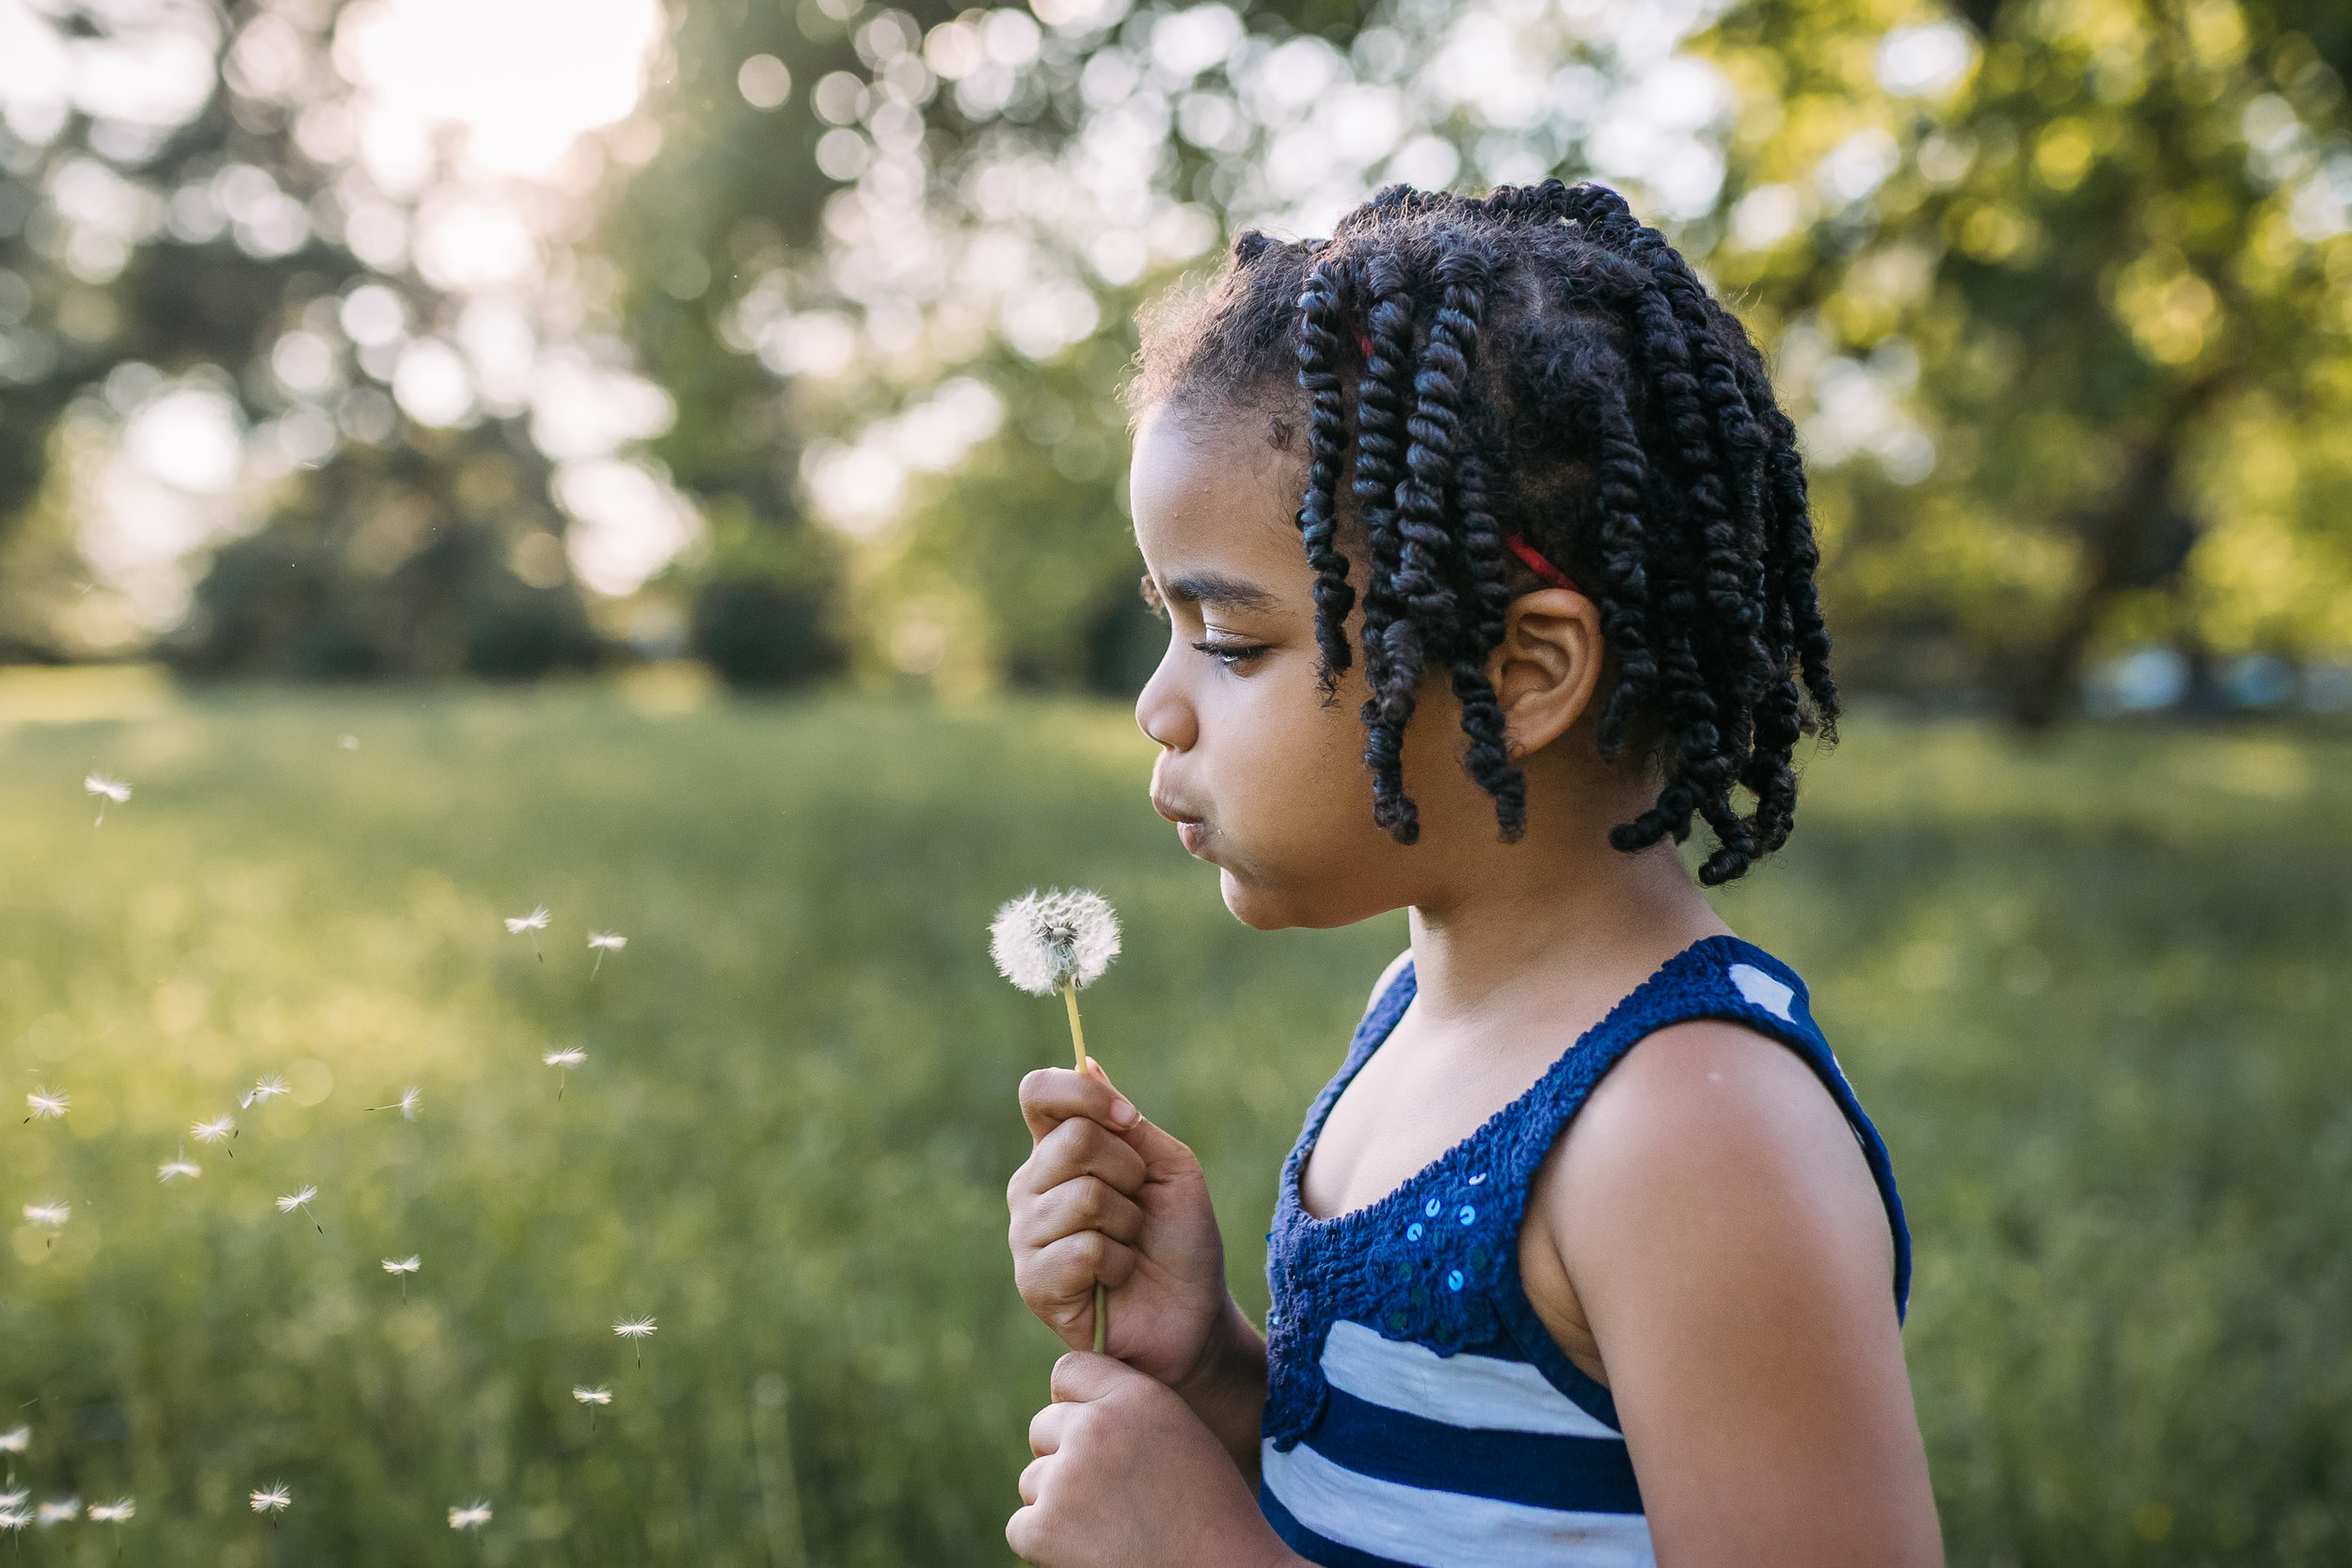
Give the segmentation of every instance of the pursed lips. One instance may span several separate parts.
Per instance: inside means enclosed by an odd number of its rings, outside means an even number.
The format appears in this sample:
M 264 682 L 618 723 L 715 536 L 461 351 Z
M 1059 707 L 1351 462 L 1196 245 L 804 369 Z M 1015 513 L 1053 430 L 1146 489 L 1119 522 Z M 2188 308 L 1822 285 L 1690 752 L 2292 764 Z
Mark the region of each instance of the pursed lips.
M 1167 802 L 1155 792 L 1152 797 L 1152 803 L 1156 814 L 1178 826 L 1180 839 L 1188 852 L 1198 855 L 1206 840 L 1207 829 L 1201 817 Z

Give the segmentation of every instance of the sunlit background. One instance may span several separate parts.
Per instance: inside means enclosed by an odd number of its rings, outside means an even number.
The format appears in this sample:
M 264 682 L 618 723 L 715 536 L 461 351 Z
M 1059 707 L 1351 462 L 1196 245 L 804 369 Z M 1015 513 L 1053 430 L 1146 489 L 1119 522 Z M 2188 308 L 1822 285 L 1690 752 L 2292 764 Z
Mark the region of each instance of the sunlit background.
M 1099 886 L 1130 922 L 1089 1033 L 1125 1088 L 1203 1154 L 1244 1307 L 1263 1309 L 1262 1234 L 1275 1171 L 1401 928 L 1246 934 L 1142 802 L 1150 754 L 1124 709 L 1166 640 L 1136 597 L 1119 393 L 1144 301 L 1215 264 L 1244 228 L 1316 234 L 1378 187 L 1601 178 L 1675 240 L 1755 332 L 1803 434 L 1848 720 L 1843 746 L 1809 760 L 1795 841 L 1722 904 L 1740 929 L 1791 959 L 1895 1153 L 1921 1250 L 1908 1346 L 1952 1562 L 1994 1567 L 2352 1561 L 2352 1192 L 2351 847 L 2338 811 L 2352 751 L 2352 12 L 2336 0 L 1276 0 L 1247 5 L 1053 0 L 971 9 L 810 0 L 0 0 L 0 1069 L 35 1118 L 0 1120 L 0 1497 L 27 1556 L 58 1562 L 994 1563 L 1053 1340 L 1018 1307 L 1003 1248 L 1003 1181 L 1025 1151 L 1012 1085 L 1067 1045 L 988 969 L 980 931 L 996 900 L 1040 882 Z M 234 1145 L 188 1144 L 193 1124 L 235 1112 Z M 641 1368 L 610 1325 L 654 1315 Z M 282 1480 L 294 1499 L 273 1526 L 247 1498 Z
M 2344 530 L 2352 171 L 2335 12 L 2236 0 L 1974 0 L 1962 7 L 1569 3 L 1143 6 L 1089 0 L 922 15 L 845 0 L 670 7 L 646 0 L 213 4 L 206 0 L 0 0 L 0 649 L 33 661 L 164 657 L 189 674 L 521 676 L 691 655 L 745 687 L 845 674 L 865 684 L 1128 689 L 1144 654 L 1120 515 L 1121 424 L 1112 405 L 1138 303 L 1249 225 L 1311 234 L 1387 181 L 1474 187 L 1561 174 L 1614 181 L 1740 302 L 1804 423 L 1850 686 L 2048 721 L 2070 710 L 2344 708 L 2352 703 L 2352 570 Z

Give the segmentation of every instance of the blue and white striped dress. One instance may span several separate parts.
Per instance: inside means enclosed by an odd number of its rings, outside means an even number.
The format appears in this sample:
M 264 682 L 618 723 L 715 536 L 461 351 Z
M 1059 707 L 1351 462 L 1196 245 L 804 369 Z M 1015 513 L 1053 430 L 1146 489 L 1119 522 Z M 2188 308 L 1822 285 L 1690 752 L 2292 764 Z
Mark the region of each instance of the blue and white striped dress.
M 1346 1060 L 1317 1100 L 1283 1168 L 1269 1243 L 1268 1394 L 1263 1428 L 1260 1507 L 1293 1551 L 1327 1568 L 1633 1568 L 1655 1561 L 1635 1474 L 1610 1392 L 1568 1361 L 1527 1299 L 1518 1271 L 1518 1236 L 1530 1181 L 1600 1076 L 1641 1038 L 1668 1024 L 1704 1017 L 1734 1020 L 1787 1043 L 1811 1065 L 1844 1110 L 1882 1192 L 1895 1238 L 1897 1311 L 1907 1302 L 1911 1249 L 1886 1152 L 1810 1016 L 1804 983 L 1780 961 L 1735 937 L 1712 937 L 1677 955 L 1580 1039 L 1525 1094 L 1375 1205 L 1321 1221 L 1302 1211 L 1297 1177 L 1339 1094 L 1391 1030 L 1415 994 L 1407 963 L 1359 1024 Z

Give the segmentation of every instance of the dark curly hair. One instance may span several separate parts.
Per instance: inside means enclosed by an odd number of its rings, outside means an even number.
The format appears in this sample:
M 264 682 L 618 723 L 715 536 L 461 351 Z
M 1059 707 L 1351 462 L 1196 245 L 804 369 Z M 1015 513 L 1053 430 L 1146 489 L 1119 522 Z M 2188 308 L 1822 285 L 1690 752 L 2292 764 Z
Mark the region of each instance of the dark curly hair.
M 1663 778 L 1654 804 L 1610 835 L 1624 852 L 1688 836 L 1695 815 L 1719 840 L 1699 874 L 1708 886 L 1731 880 L 1788 839 L 1795 806 L 1794 744 L 1807 732 L 1832 738 L 1838 705 L 1814 578 L 1819 562 L 1793 426 L 1775 403 L 1762 359 L 1740 323 L 1711 297 L 1679 253 L 1605 186 L 1553 182 L 1470 198 L 1392 185 L 1341 220 L 1330 239 L 1285 243 L 1247 231 L 1208 290 L 1149 313 L 1131 404 L 1258 410 L 1276 447 L 1295 451 L 1303 421 L 1307 475 L 1295 519 L 1314 581 L 1315 628 L 1327 692 L 1356 657 L 1343 628 L 1361 594 L 1367 766 L 1375 776 L 1375 820 L 1403 844 L 1417 840 L 1417 813 L 1402 776 L 1402 737 L 1425 678 L 1441 668 L 1461 705 L 1468 771 L 1491 796 L 1506 841 L 1524 831 L 1525 787 L 1485 664 L 1502 635 L 1507 604 L 1539 581 L 1513 546 L 1522 544 L 1586 586 L 1599 608 L 1609 657 L 1598 749 L 1613 761 L 1631 744 Z M 1342 531 L 1368 559 L 1355 578 Z M 1743 816 L 1731 798 L 1743 785 L 1755 806 Z

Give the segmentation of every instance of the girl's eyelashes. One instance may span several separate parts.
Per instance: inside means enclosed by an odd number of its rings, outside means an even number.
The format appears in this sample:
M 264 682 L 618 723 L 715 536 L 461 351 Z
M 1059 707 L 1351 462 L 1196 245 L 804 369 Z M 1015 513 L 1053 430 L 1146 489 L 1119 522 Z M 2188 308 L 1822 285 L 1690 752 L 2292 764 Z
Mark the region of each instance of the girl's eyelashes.
M 1204 639 L 1190 643 L 1194 649 L 1214 658 L 1230 669 L 1243 667 L 1258 659 L 1269 651 L 1269 645 L 1208 640 Z

